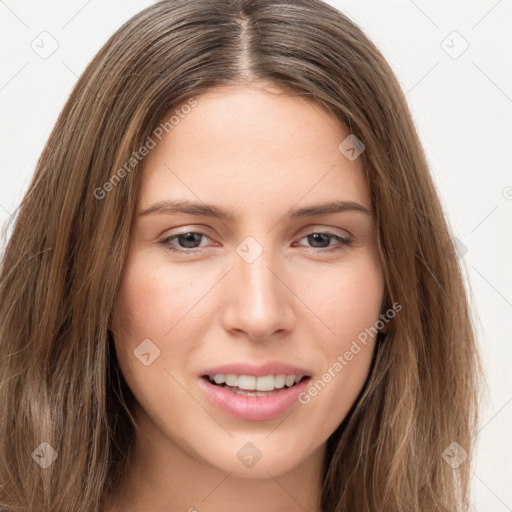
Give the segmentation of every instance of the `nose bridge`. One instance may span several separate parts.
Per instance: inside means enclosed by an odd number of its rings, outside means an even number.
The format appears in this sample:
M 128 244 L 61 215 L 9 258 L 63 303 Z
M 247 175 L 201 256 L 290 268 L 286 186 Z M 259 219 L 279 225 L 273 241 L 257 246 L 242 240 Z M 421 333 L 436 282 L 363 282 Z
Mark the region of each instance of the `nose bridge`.
M 291 298 L 285 287 L 276 276 L 278 263 L 270 247 L 264 247 L 264 243 L 252 237 L 247 237 L 236 249 L 232 276 L 229 309 L 231 313 L 228 321 L 230 328 L 243 330 L 255 339 L 264 338 L 271 335 L 274 331 L 282 329 L 289 329 L 291 316 L 290 311 L 291 306 L 288 302 Z
M 241 287 L 240 295 L 249 300 L 251 307 L 261 310 L 266 307 L 277 305 L 272 303 L 277 302 L 276 294 L 279 293 L 275 274 L 271 270 L 275 265 L 273 254 L 269 247 L 264 248 L 262 242 L 258 242 L 253 237 L 248 237 L 249 239 L 241 243 L 237 248 L 238 260 L 236 264 L 237 272 Z

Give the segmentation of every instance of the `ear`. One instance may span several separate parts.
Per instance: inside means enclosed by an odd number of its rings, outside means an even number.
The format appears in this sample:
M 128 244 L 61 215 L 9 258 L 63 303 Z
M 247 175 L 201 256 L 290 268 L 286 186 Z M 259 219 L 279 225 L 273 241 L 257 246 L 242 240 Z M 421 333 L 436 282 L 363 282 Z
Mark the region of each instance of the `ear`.
M 379 318 L 381 319 L 384 326 L 380 329 L 379 330 L 380 333 L 387 334 L 389 331 L 392 320 L 387 318 L 386 318 L 384 314 L 381 314 Z
M 378 331 L 383 334 L 387 334 L 388 333 L 393 322 L 394 314 L 392 318 L 388 316 L 388 310 L 392 309 L 390 303 L 387 291 L 386 289 L 381 306 L 381 312 L 379 316 L 379 325 L 383 324 L 381 328 Z
M 390 326 L 392 319 L 387 317 L 386 314 L 390 306 L 389 303 L 389 297 L 388 292 L 386 288 L 382 298 L 381 308 L 381 312 L 379 316 L 379 322 L 383 324 L 382 328 L 378 329 L 379 333 L 387 334 L 389 332 Z
M 109 316 L 107 325 L 109 330 L 113 332 L 115 332 L 114 325 L 114 311 L 112 310 Z

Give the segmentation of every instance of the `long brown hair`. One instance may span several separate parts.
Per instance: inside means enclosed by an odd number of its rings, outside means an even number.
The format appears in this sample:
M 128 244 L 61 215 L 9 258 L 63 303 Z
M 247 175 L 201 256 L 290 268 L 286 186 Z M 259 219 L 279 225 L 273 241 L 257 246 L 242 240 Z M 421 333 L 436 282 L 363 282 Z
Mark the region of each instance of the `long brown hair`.
M 0 295 L 0 506 L 10 511 L 90 512 L 100 510 L 105 500 L 118 486 L 134 445 L 135 427 L 131 413 L 134 399 L 119 370 L 108 324 L 126 254 L 143 161 L 136 157 L 165 115 L 212 88 L 260 81 L 276 84 L 299 95 L 314 98 L 366 145 L 362 156 L 376 214 L 378 239 L 386 286 L 386 305 L 402 305 L 376 355 L 370 377 L 348 416 L 328 440 L 322 494 L 323 512 L 460 511 L 468 509 L 472 435 L 476 428 L 480 365 L 476 349 L 472 316 L 457 254 L 404 95 L 392 71 L 375 45 L 345 15 L 319 0 L 165 0 L 145 9 L 124 24 L 99 51 L 77 82 L 38 161 L 34 178 L 17 212 L 14 227 L 2 257 Z M 452 446 L 469 459 L 457 465 L 449 464 L 443 453 Z

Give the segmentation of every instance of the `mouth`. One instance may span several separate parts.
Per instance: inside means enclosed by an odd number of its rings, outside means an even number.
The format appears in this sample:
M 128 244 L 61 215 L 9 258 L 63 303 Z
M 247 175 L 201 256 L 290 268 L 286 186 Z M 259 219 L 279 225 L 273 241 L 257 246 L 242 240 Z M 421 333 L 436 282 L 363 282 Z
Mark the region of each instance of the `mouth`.
M 311 375 L 301 373 L 291 374 L 267 374 L 266 371 L 257 376 L 244 374 L 224 374 L 213 372 L 203 375 L 198 380 L 199 385 L 208 401 L 222 413 L 240 420 L 254 422 L 272 420 L 288 412 L 300 403 L 299 398 L 305 391 L 310 384 Z
M 294 387 L 310 379 L 310 375 L 298 374 L 281 374 L 260 376 L 229 374 L 214 374 L 210 375 L 203 375 L 202 378 L 213 385 L 239 395 L 254 397 L 270 396 Z

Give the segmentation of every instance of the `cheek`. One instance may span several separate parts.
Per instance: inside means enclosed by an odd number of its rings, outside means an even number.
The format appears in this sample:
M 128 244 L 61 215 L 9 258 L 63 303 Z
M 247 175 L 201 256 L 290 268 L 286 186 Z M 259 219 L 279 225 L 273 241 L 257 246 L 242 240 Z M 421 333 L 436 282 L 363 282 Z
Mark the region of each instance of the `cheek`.
M 150 390 L 154 399 L 157 387 L 170 380 L 169 371 L 174 374 L 177 370 L 187 367 L 199 348 L 209 324 L 201 320 L 202 308 L 201 298 L 206 296 L 211 285 L 211 279 L 198 279 L 198 273 L 191 268 L 170 271 L 168 263 L 159 258 L 155 258 L 141 250 L 131 254 L 124 268 L 113 314 L 113 326 L 115 346 L 118 360 L 123 374 L 129 386 L 140 399 Z M 146 346 L 150 355 L 144 360 L 141 355 L 147 353 Z M 150 364 L 145 366 L 142 361 Z
M 123 272 L 113 314 L 113 327 L 117 356 L 125 377 L 129 380 L 129 375 L 135 371 L 142 371 L 144 367 L 135 356 L 135 352 L 144 340 L 150 340 L 154 345 L 148 344 L 151 360 L 156 361 L 150 365 L 153 369 L 161 363 L 162 335 L 172 327 L 174 317 L 179 317 L 181 309 L 178 297 L 182 295 L 181 285 L 172 284 L 169 278 L 140 259 L 130 258 L 127 262 Z
M 121 371 L 128 385 L 140 403 L 151 411 L 151 404 L 157 406 L 168 402 L 173 389 L 173 380 L 166 371 L 170 366 L 169 346 L 173 340 L 173 327 L 189 308 L 184 295 L 191 292 L 184 282 L 185 277 L 175 272 L 171 278 L 170 273 L 164 272 L 165 265 L 156 265 L 143 258 L 143 254 L 130 257 L 124 268 L 113 314 L 113 327 L 115 348 Z M 179 393 L 175 393 L 174 403 L 186 410 L 188 403 Z M 180 347 L 173 343 L 172 357 L 179 357 Z M 178 323 L 181 332 L 186 324 Z M 184 403 L 178 403 L 181 397 Z
M 315 314 L 323 320 L 328 329 L 325 339 L 330 340 L 326 349 L 339 349 L 347 340 L 355 337 L 366 328 L 374 324 L 379 319 L 384 291 L 384 281 L 379 260 L 371 254 L 361 254 L 345 263 L 337 269 L 330 269 L 324 274 L 317 273 L 308 279 L 302 291 Z
M 160 339 L 186 312 L 187 294 L 191 294 L 192 288 L 183 275 L 177 272 L 173 273 L 164 272 L 164 265 L 156 266 L 140 257 L 128 261 L 124 270 L 115 307 L 115 318 L 120 331 L 120 335 L 124 337 L 129 333 L 133 339 L 128 343 L 139 342 L 146 338 Z
M 341 272 L 332 274 L 330 281 L 324 280 L 326 287 L 322 290 L 312 286 L 314 303 L 320 312 L 318 316 L 323 319 L 328 327 L 327 335 L 323 336 L 321 347 L 323 366 L 300 401 L 305 406 L 314 408 L 318 416 L 325 419 L 322 429 L 327 433 L 334 431 L 349 411 L 360 392 L 368 376 L 375 347 L 377 329 L 376 323 L 379 319 L 384 290 L 384 281 L 378 261 L 368 258 L 343 268 Z

